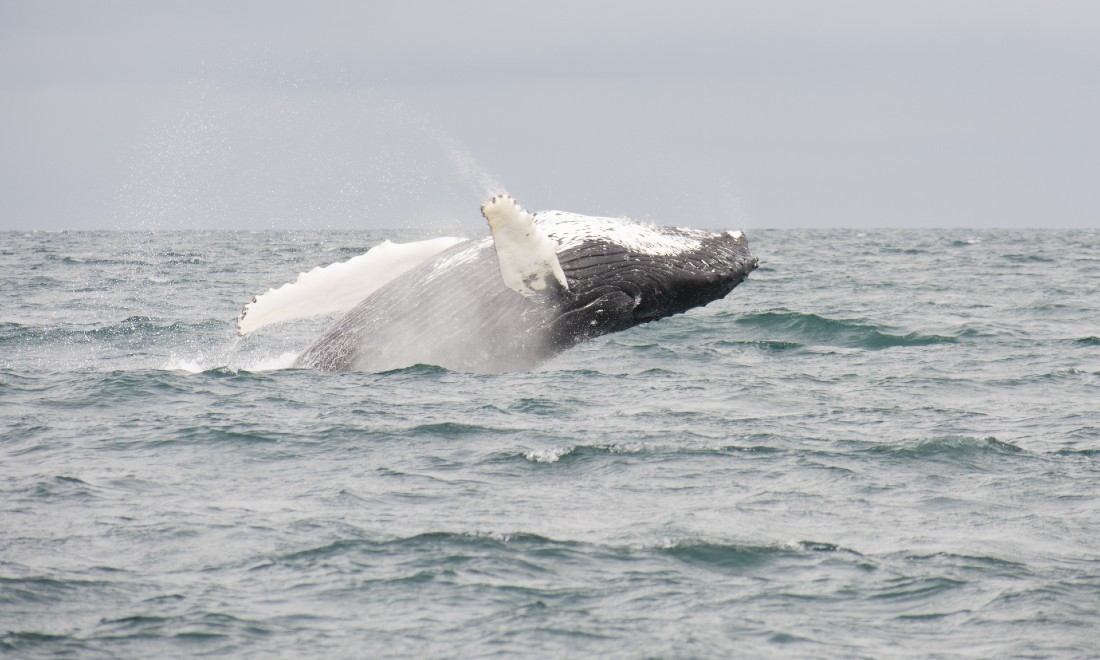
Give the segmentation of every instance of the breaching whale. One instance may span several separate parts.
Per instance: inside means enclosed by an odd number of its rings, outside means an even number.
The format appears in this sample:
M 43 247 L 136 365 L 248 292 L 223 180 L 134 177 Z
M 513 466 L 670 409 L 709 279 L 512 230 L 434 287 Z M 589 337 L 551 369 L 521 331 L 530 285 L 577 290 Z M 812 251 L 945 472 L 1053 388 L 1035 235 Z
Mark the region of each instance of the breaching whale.
M 295 367 L 337 371 L 384 371 L 423 363 L 472 372 L 525 371 L 585 340 L 686 311 L 724 297 L 758 265 L 740 231 L 717 232 L 647 225 L 624 219 L 586 216 L 558 211 L 525 212 L 511 196 L 501 194 L 487 201 L 481 209 L 490 226 L 491 236 L 481 239 L 442 238 L 401 245 L 386 242 L 354 259 L 301 274 L 298 280 L 253 298 L 237 319 L 238 332 L 243 335 L 270 323 L 339 311 L 348 312 L 296 358 Z

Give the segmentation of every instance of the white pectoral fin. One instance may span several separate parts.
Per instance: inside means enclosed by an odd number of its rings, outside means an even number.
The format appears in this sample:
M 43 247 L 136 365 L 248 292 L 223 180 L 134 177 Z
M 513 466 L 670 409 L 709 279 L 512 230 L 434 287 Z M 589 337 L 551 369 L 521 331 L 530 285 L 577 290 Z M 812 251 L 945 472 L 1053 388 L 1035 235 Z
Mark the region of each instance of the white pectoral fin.
M 371 293 L 388 282 L 450 247 L 465 240 L 461 238 L 444 237 L 411 243 L 399 244 L 386 241 L 347 261 L 316 268 L 300 275 L 294 282 L 285 284 L 253 298 L 252 302 L 245 305 L 237 320 L 238 334 L 243 335 L 270 324 L 349 310 Z
M 540 230 L 534 222 L 534 216 L 524 211 L 512 197 L 502 194 L 492 198 L 482 206 L 482 212 L 488 221 L 491 229 L 502 278 L 506 286 L 525 296 L 533 296 L 547 293 L 558 286 L 567 291 L 569 287 L 557 256 L 558 244 Z

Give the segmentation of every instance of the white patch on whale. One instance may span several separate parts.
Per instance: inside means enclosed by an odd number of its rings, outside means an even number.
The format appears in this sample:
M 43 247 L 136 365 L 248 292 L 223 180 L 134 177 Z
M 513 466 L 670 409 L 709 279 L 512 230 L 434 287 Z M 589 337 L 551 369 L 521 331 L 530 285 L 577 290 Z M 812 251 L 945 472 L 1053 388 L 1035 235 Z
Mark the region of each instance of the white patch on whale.
M 547 230 L 547 235 L 558 242 L 560 250 L 576 247 L 587 241 L 601 240 L 614 242 L 631 251 L 654 256 L 673 256 L 700 249 L 701 241 L 688 235 L 692 230 L 642 224 L 629 219 L 591 216 L 553 210 L 534 213 L 536 223 L 541 221 L 553 226 Z
M 494 197 L 481 207 L 482 213 L 489 223 L 502 279 L 509 288 L 525 296 L 532 296 L 548 290 L 552 277 L 562 289 L 568 290 L 568 285 L 557 256 L 559 244 L 544 233 L 535 225 L 533 216 L 525 211 L 509 195 L 503 194 Z
M 270 289 L 245 306 L 237 320 L 238 334 L 244 335 L 269 324 L 339 312 L 346 312 L 378 288 L 441 252 L 465 240 L 461 238 L 443 237 L 423 241 L 401 244 L 385 241 L 366 252 L 347 261 L 316 268 L 300 274 L 295 282 Z

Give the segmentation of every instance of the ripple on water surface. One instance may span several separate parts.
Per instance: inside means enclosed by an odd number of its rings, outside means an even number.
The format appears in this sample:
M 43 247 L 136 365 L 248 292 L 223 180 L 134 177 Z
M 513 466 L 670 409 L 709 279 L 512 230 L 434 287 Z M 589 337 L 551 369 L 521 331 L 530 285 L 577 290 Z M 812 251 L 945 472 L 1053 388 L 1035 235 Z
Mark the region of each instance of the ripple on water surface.
M 335 233 L 11 235 L 0 248 L 0 328 L 0 650 L 16 657 L 176 657 L 184 655 L 611 656 L 703 657 L 1092 656 L 1097 645 L 1099 434 L 1098 247 L 1096 232 L 762 232 L 751 235 L 763 266 L 727 298 L 701 309 L 580 345 L 531 373 L 479 375 L 420 365 L 379 374 L 324 374 L 288 367 L 332 319 L 283 324 L 240 340 L 232 323 L 243 301 L 309 267 L 356 255 L 376 237 Z

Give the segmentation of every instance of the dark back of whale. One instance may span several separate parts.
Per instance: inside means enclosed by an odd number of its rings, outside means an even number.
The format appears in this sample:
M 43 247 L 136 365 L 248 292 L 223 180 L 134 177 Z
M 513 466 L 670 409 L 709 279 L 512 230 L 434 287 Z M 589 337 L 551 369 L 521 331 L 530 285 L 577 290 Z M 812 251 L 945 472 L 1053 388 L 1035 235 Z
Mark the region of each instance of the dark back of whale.
M 570 286 L 569 301 L 552 323 L 551 334 L 555 346 L 563 350 L 592 337 L 624 330 L 634 326 L 684 312 L 724 297 L 756 268 L 757 261 L 750 253 L 746 239 L 740 234 L 707 234 L 699 248 L 673 255 L 654 255 L 631 250 L 615 242 L 592 241 L 560 253 L 559 259 Z
M 337 371 L 354 370 L 383 371 L 418 364 L 432 364 L 463 371 L 492 372 L 527 370 L 584 340 L 685 311 L 725 296 L 757 265 L 743 237 L 715 233 L 696 250 L 670 256 L 643 254 L 611 241 L 592 239 L 558 252 L 570 291 L 528 298 L 504 286 L 491 239 L 458 244 L 375 291 L 330 328 L 296 360 L 295 366 Z

